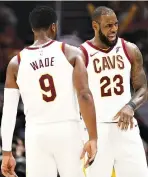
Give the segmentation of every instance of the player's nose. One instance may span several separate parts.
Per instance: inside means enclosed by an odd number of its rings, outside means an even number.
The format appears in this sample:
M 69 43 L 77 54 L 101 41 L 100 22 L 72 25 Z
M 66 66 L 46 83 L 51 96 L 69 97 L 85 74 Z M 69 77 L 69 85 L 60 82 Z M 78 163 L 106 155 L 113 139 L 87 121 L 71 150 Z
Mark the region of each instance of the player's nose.
M 112 34 L 113 33 L 117 33 L 118 27 L 119 26 L 113 25 L 111 29 Z

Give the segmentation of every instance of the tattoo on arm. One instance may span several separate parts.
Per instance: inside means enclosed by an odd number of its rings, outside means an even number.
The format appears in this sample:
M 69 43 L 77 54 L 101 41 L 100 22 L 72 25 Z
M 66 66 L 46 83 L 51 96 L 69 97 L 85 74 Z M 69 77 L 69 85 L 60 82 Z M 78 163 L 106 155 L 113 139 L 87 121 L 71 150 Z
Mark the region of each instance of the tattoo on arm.
M 146 78 L 143 68 L 143 58 L 141 53 L 138 48 L 135 48 L 134 52 L 135 56 L 133 65 L 132 66 L 131 74 L 133 87 L 134 87 L 135 91 L 140 88 L 144 86 L 146 83 Z
M 137 46 L 134 46 L 133 55 L 133 62 L 131 68 L 132 66 L 131 70 L 131 74 L 132 84 L 134 89 L 134 93 L 132 99 L 130 100 L 136 104 L 136 110 L 140 105 L 141 107 L 141 105 L 146 99 L 147 83 L 147 81 L 145 73 L 143 66 L 143 58 L 141 53 Z

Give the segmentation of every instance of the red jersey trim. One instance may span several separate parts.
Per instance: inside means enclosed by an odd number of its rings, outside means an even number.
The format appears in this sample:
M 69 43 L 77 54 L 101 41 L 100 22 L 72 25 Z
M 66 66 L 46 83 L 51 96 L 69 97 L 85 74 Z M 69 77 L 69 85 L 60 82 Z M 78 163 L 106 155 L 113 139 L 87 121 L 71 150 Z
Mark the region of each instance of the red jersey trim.
M 125 42 L 123 38 L 121 40 L 124 52 L 130 63 L 132 63 L 132 60 L 129 55 L 127 51 Z
M 21 59 L 20 55 L 20 51 L 17 55 L 18 64 L 20 64 Z
M 56 41 L 53 40 L 48 43 L 42 46 L 42 48 L 44 48 L 50 45 L 54 42 Z M 24 49 L 33 50 L 39 49 L 39 47 L 27 47 Z
M 85 64 L 87 68 L 89 61 L 88 53 L 86 49 L 81 45 L 80 44 L 80 49 L 81 49 L 85 57 Z
M 62 42 L 62 46 L 61 47 L 62 51 L 64 54 L 65 56 L 65 44 L 66 43 Z
M 93 48 L 102 52 L 107 53 L 111 51 L 114 47 L 115 45 L 114 46 L 109 48 L 108 50 L 104 50 L 94 45 L 89 41 L 86 41 L 87 44 Z

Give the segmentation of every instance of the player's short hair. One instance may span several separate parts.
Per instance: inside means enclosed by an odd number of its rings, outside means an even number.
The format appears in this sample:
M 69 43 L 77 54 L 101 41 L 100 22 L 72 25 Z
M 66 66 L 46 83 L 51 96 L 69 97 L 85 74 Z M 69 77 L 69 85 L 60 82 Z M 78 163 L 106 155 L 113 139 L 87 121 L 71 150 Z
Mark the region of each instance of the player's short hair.
M 101 7 L 97 7 L 94 11 L 92 15 L 92 21 L 94 21 L 98 18 L 99 18 L 103 15 L 110 15 L 114 13 L 115 12 L 111 9 L 105 6 L 99 6 Z
M 51 8 L 47 6 L 39 6 L 35 8 L 30 12 L 29 19 L 29 21 L 32 28 L 32 29 L 37 30 L 43 29 L 45 30 L 49 28 L 52 24 L 57 22 L 57 16 L 55 11 Z

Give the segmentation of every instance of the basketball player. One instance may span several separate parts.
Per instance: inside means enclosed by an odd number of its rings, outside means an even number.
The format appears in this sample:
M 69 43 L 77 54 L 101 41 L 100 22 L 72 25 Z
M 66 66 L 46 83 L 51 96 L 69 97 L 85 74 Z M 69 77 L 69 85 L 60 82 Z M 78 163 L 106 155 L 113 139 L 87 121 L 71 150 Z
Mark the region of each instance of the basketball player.
M 4 102 L 2 122 L 2 142 L 3 156 L 1 169 L 4 176 L 14 175 L 15 161 L 11 151 L 12 139 L 16 118 L 17 107 L 20 95 L 21 95 L 24 105 L 24 109 L 26 117 L 25 144 L 26 146 L 26 161 L 27 177 L 57 177 L 57 169 L 59 172 L 61 177 L 83 177 L 83 172 L 81 166 L 80 154 L 82 159 L 87 151 L 87 153 L 89 158 L 87 162 L 88 163 L 94 160 L 97 149 L 97 135 L 95 115 L 95 109 L 92 95 L 89 89 L 86 68 L 83 59 L 82 51 L 72 46 L 53 40 L 55 38 L 57 30 L 57 17 L 55 12 L 47 6 L 36 7 L 30 14 L 29 19 L 36 40 L 32 46 L 25 48 L 16 56 L 12 59 L 8 66 L 4 95 Z M 82 153 L 82 142 L 79 129 L 79 113 L 81 111 L 89 133 L 89 141 L 85 144 Z M 80 111 L 79 110 L 75 93 L 76 91 L 80 108 Z
M 140 137 L 137 122 L 134 117 L 134 111 L 143 104 L 146 98 L 147 83 L 145 73 L 143 69 L 143 60 L 142 55 L 137 46 L 134 44 L 118 37 L 118 21 L 116 15 L 112 9 L 105 7 L 97 7 L 92 16 L 92 25 L 95 34 L 94 38 L 85 42 L 80 46 L 86 57 L 89 85 L 93 95 L 96 108 L 98 135 L 98 152 L 95 161 L 89 169 L 89 173 L 90 177 L 110 177 L 114 165 L 116 177 L 147 177 L 148 175 L 145 154 L 141 138 Z M 134 90 L 134 94 L 131 97 L 130 83 L 131 79 Z

